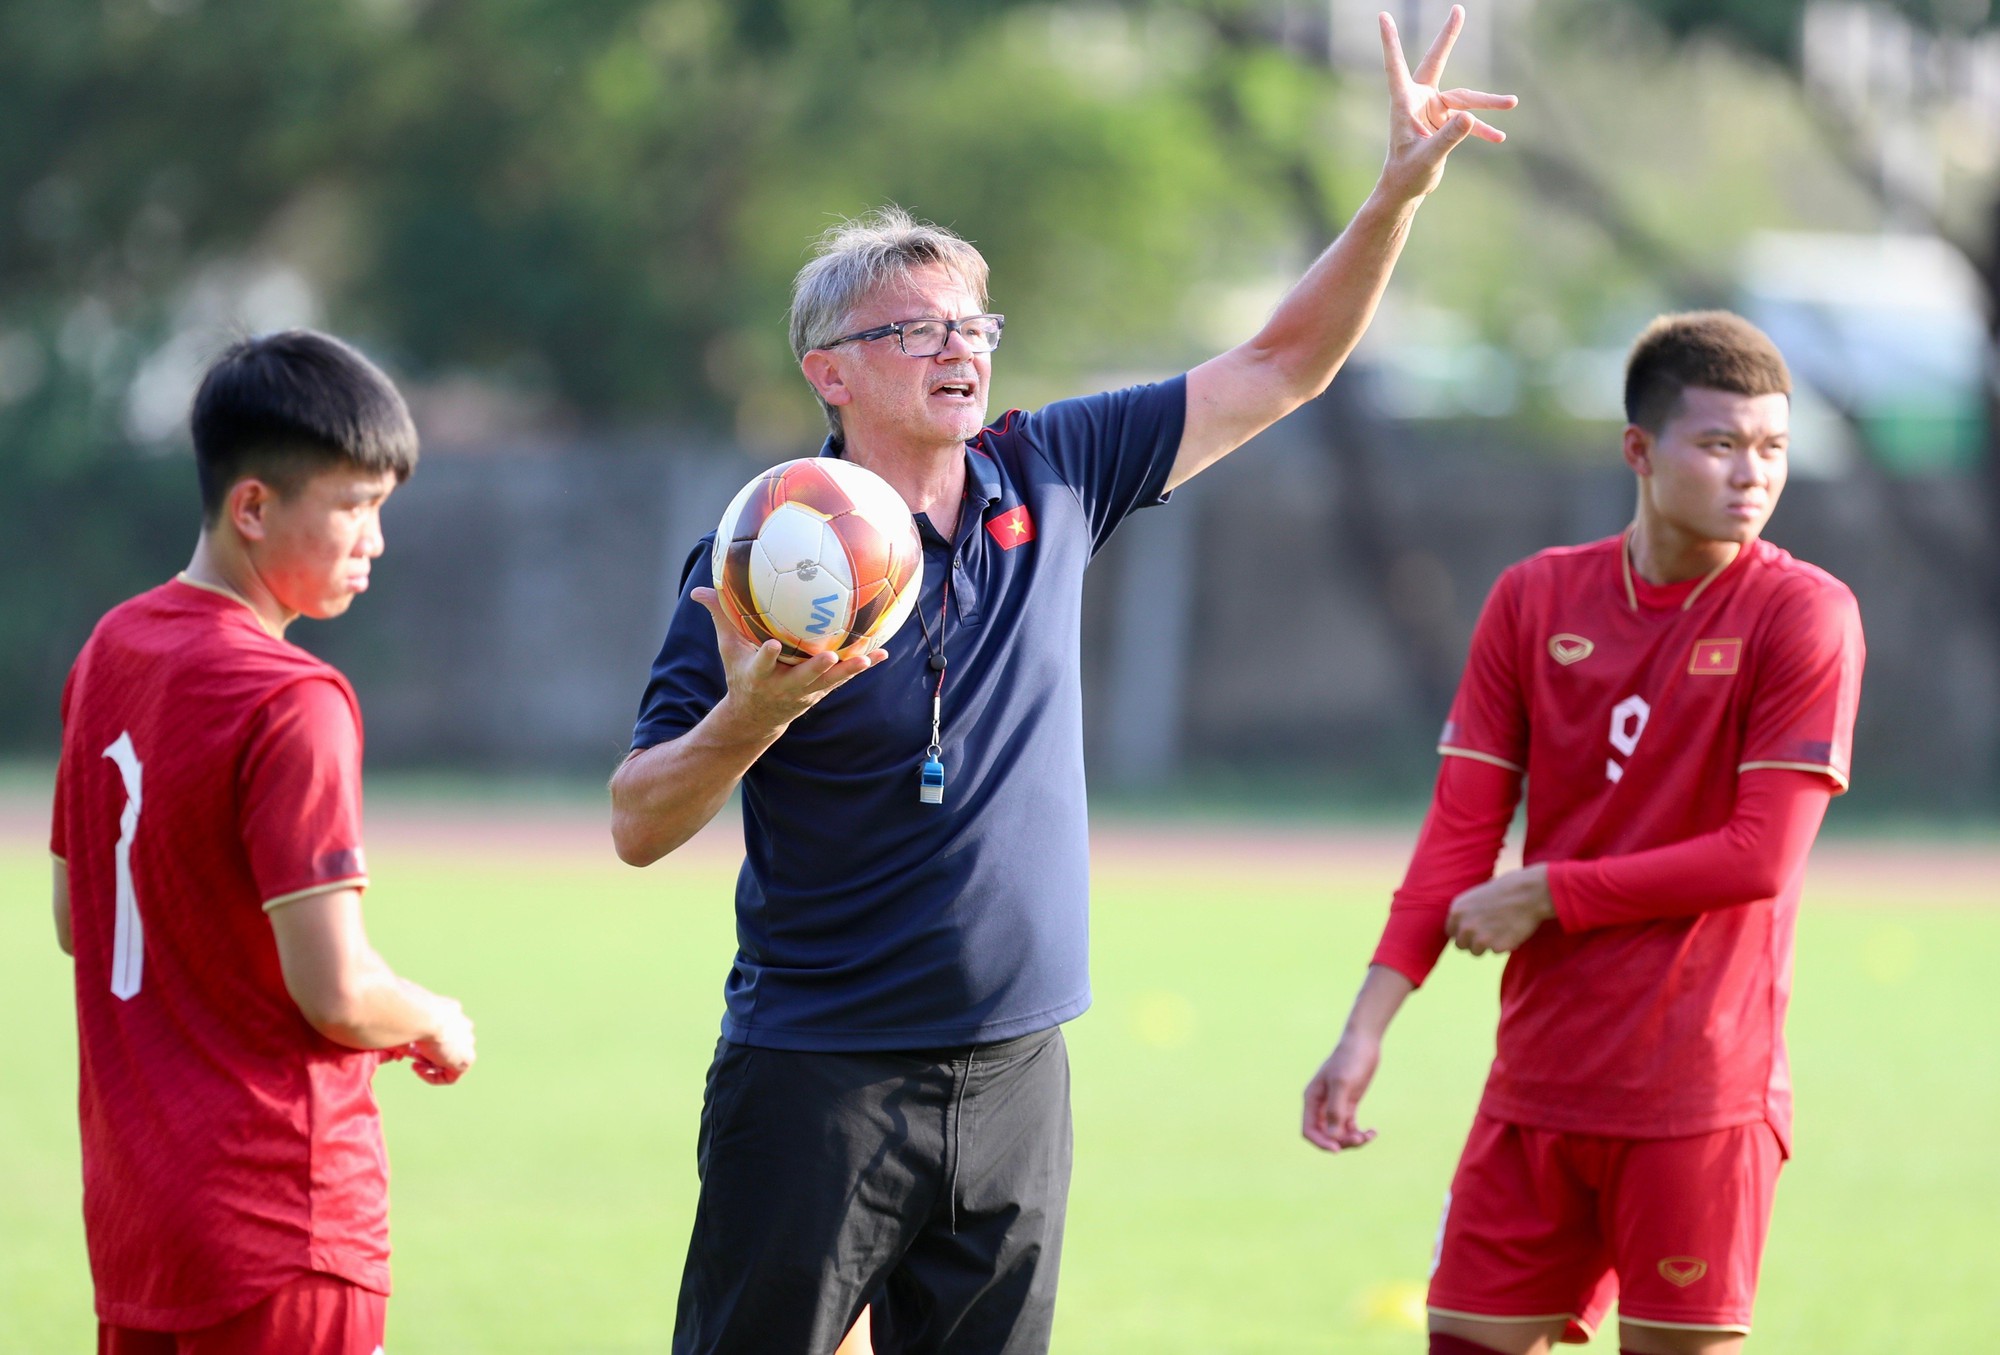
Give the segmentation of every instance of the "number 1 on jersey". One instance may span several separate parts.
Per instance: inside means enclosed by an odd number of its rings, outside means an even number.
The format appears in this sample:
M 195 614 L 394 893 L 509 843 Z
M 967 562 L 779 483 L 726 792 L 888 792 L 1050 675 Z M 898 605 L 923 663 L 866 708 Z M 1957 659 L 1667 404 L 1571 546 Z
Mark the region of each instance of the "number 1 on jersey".
M 138 908 L 131 864 L 131 853 L 141 809 L 142 766 L 127 731 L 103 752 L 103 756 L 112 760 L 119 770 L 127 797 L 120 819 L 120 834 L 115 850 L 116 914 L 110 991 L 121 1000 L 128 1000 L 141 989 L 144 951 L 143 927 Z

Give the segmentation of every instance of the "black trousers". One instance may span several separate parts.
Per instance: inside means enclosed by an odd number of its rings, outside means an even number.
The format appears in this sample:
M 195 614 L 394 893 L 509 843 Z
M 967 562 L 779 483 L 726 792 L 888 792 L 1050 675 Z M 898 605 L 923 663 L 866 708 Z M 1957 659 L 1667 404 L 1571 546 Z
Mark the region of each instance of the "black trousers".
M 1072 1152 L 1067 1053 L 1059 1027 L 993 1045 L 943 1050 L 855 1054 L 779 1051 L 721 1042 L 709 1072 L 698 1143 L 701 1192 L 680 1292 L 673 1351 L 682 1355 L 827 1355 L 871 1300 L 876 1351 L 968 1355 L 1039 1355 L 1049 1344 Z

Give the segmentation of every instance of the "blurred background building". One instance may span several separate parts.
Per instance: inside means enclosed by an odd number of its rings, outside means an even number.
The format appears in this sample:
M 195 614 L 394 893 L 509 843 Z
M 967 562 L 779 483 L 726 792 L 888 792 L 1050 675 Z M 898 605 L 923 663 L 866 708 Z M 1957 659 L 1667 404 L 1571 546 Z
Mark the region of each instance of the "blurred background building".
M 391 504 L 378 585 L 340 624 L 292 632 L 353 674 L 368 713 L 373 765 L 534 774 L 600 774 L 619 757 L 686 553 L 754 468 L 817 448 L 818 414 L 784 344 L 786 285 L 829 221 L 891 199 L 971 236 L 987 253 L 1010 341 L 996 363 L 996 410 L 1179 371 L 1247 335 L 1373 183 L 1383 138 L 1375 0 L 940 5 L 908 0 L 545 0 L 508 6 L 389 0 L 270 7 L 245 0 L 0 0 L 0 480 L 12 531 L 0 564 L 0 756 L 50 757 L 66 665 L 101 610 L 177 569 L 192 543 L 195 499 L 184 412 L 202 365 L 234 335 L 309 322 L 353 337 L 406 385 L 426 441 L 421 471 Z M 1770 536 L 1854 585 L 1872 644 L 1853 800 L 1882 812 L 1990 813 L 2000 799 L 2000 31 L 1988 0 L 1476 0 L 1449 81 L 1521 93 L 1505 147 L 1465 146 L 1417 229 L 1377 325 L 1333 391 L 1119 534 L 1091 578 L 1085 691 L 1095 784 L 1154 794 L 1415 797 L 1484 591 L 1502 566 L 1540 547 L 1614 533 L 1629 519 L 1633 489 L 1617 457 L 1622 356 L 1637 327 L 1660 309 L 1730 304 L 1766 325 L 1795 366 L 1795 476 Z M 1393 0 L 1413 50 L 1442 22 L 1444 0 Z

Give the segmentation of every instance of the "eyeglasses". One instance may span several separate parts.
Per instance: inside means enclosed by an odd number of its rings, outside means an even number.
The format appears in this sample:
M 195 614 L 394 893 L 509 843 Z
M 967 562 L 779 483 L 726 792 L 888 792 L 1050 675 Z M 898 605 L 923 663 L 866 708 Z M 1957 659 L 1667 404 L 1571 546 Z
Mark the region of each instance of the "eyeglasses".
M 839 337 L 820 347 L 829 348 L 850 342 L 869 341 L 895 335 L 903 354 L 913 357 L 933 357 L 943 353 L 954 330 L 961 335 L 968 349 L 975 354 L 990 353 L 999 347 L 1004 325 L 1004 315 L 991 314 L 967 317 L 963 319 L 919 318 L 886 324 Z

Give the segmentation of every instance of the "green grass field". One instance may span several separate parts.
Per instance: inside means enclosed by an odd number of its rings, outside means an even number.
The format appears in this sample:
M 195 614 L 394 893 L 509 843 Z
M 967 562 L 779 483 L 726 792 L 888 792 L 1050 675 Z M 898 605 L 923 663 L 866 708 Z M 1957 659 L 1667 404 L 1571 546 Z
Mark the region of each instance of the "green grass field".
M 1205 871 L 1149 866 L 1128 852 L 1100 862 L 1094 911 L 1096 1008 L 1069 1029 L 1076 1084 L 1077 1158 L 1056 1350 L 1074 1352 L 1414 1352 L 1437 1208 L 1489 1057 L 1497 965 L 1452 955 L 1393 1032 L 1369 1117 L 1383 1137 L 1362 1153 L 1329 1160 L 1296 1137 L 1297 1091 L 1329 1045 L 1378 926 L 1387 884 L 1380 867 L 1219 859 Z M 370 928 L 393 964 L 464 1001 L 479 1023 L 482 1063 L 461 1087 L 433 1090 L 393 1065 L 379 1078 L 393 1160 L 396 1282 L 388 1349 L 395 1355 L 664 1351 L 695 1187 L 692 1149 L 702 1072 L 712 1048 L 730 942 L 729 868 L 713 859 L 634 872 L 602 857 L 401 846 L 375 852 Z M 1998 892 L 1960 879 L 1944 889 L 1915 877 L 1898 897 L 1835 880 L 1807 900 L 1791 1029 L 1799 1108 L 1798 1155 L 1783 1181 L 1752 1350 L 1770 1352 L 1963 1351 L 2000 1345 L 2000 1292 L 1989 1275 L 2000 1196 Z M 45 856 L 18 838 L 0 850 L 0 1082 L 0 1351 L 63 1355 L 91 1350 L 90 1293 L 78 1217 L 70 976 L 48 933 Z

